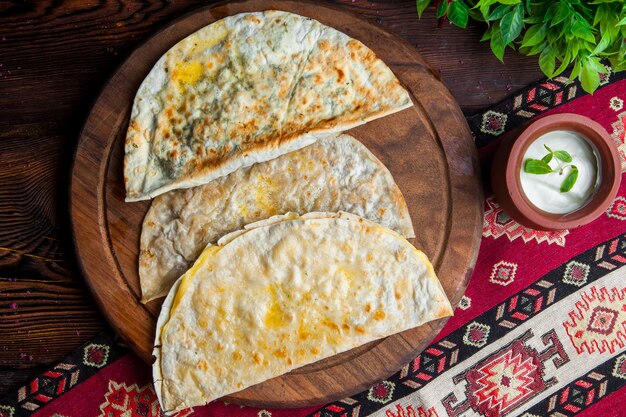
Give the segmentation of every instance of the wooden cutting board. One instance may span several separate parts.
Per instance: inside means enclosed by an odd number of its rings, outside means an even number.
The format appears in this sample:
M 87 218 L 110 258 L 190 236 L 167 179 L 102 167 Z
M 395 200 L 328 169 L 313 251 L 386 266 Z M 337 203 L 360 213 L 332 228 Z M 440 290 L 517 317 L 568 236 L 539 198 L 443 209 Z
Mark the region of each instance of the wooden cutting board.
M 458 304 L 472 273 L 480 241 L 482 222 L 482 192 L 478 176 L 477 153 L 469 130 L 457 104 L 436 74 L 420 55 L 405 42 L 380 27 L 334 7 L 291 1 L 250 0 L 199 9 L 163 28 L 130 55 L 105 86 L 93 107 L 80 136 L 74 162 L 71 187 L 71 214 L 76 250 L 85 278 L 102 310 L 115 330 L 140 357 L 150 364 L 156 321 L 162 299 L 141 305 L 137 261 L 142 220 L 151 202 L 125 203 L 123 179 L 123 145 L 132 102 L 139 85 L 160 56 L 181 39 L 202 27 L 224 17 L 242 12 L 279 9 L 314 18 L 359 40 L 372 49 L 392 70 L 411 93 L 415 107 L 356 128 L 349 132 L 364 143 L 390 170 L 406 198 L 417 236 L 412 243 L 429 256 L 453 306 Z M 325 403 L 353 394 L 394 373 L 423 349 L 442 328 L 446 320 L 439 320 L 335 356 L 257 385 L 227 397 L 229 402 L 267 407 L 293 407 Z

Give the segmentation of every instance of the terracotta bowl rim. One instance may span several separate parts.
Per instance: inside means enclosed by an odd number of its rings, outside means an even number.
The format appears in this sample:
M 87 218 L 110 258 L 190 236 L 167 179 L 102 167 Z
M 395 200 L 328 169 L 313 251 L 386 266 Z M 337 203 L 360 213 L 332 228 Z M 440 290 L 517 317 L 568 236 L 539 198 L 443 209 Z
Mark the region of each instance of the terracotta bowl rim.
M 511 149 L 506 165 L 506 184 L 512 201 L 522 215 L 531 222 L 546 230 L 556 230 L 574 228 L 590 222 L 597 218 L 608 208 L 615 198 L 621 181 L 621 163 L 614 142 L 607 132 L 600 124 L 585 116 L 569 113 L 562 113 L 543 117 L 530 124 L 516 139 Z M 600 160 L 602 179 L 598 188 L 587 203 L 582 207 L 572 212 L 561 214 L 549 213 L 538 208 L 529 201 L 522 189 L 519 174 L 524 154 L 526 150 L 534 140 L 546 133 L 555 130 L 570 130 L 579 133 L 595 146 Z

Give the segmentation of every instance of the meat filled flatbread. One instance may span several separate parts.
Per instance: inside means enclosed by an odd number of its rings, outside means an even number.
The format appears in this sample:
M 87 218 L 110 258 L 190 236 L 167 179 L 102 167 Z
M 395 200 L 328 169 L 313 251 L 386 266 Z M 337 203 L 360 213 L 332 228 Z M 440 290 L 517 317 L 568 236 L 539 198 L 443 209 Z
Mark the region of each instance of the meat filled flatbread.
M 348 135 L 332 135 L 304 148 L 232 173 L 202 186 L 169 192 L 155 198 L 144 220 L 140 242 L 139 271 L 143 302 L 165 296 L 173 284 L 194 262 L 208 243 L 215 244 L 220 237 L 257 221 L 288 212 L 298 213 L 347 211 L 373 221 L 393 230 L 408 238 L 414 237 L 413 227 L 403 195 L 386 167 L 360 142 Z

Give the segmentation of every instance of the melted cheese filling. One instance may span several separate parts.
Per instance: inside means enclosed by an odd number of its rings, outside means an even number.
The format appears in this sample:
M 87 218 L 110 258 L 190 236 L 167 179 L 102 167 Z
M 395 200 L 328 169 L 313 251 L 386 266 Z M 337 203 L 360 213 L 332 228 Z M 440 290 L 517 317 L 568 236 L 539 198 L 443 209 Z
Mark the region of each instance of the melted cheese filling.
M 182 277 L 169 314 L 169 320 L 161 332 L 162 352 L 163 397 L 167 406 L 173 402 L 189 406 L 232 392 L 328 356 L 451 313 L 451 308 L 427 258 L 396 233 L 363 219 L 343 213 L 334 218 L 323 217 L 326 213 L 313 213 L 302 218 L 287 215 L 261 222 L 248 229 L 225 236 L 218 247 L 209 246 L 190 270 Z

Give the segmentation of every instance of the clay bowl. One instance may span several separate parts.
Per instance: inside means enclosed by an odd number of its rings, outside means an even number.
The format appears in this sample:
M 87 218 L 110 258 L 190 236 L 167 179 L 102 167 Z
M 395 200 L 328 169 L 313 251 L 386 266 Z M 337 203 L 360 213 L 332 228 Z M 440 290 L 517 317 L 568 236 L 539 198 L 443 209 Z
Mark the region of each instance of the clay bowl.
M 503 139 L 495 155 L 491 172 L 491 180 L 495 198 L 510 217 L 525 226 L 539 230 L 556 230 L 576 228 L 592 221 L 602 214 L 615 199 L 621 181 L 621 165 L 617 151 L 613 141 L 602 126 L 589 118 L 574 114 L 559 114 L 542 118 L 530 124 L 519 134 L 514 133 Z M 522 189 L 519 175 L 526 150 L 534 140 L 547 133 L 556 130 L 567 130 L 576 132 L 582 135 L 594 146 L 600 161 L 601 182 L 595 192 L 584 206 L 572 212 L 561 214 L 549 213 L 538 208 L 529 201 Z

